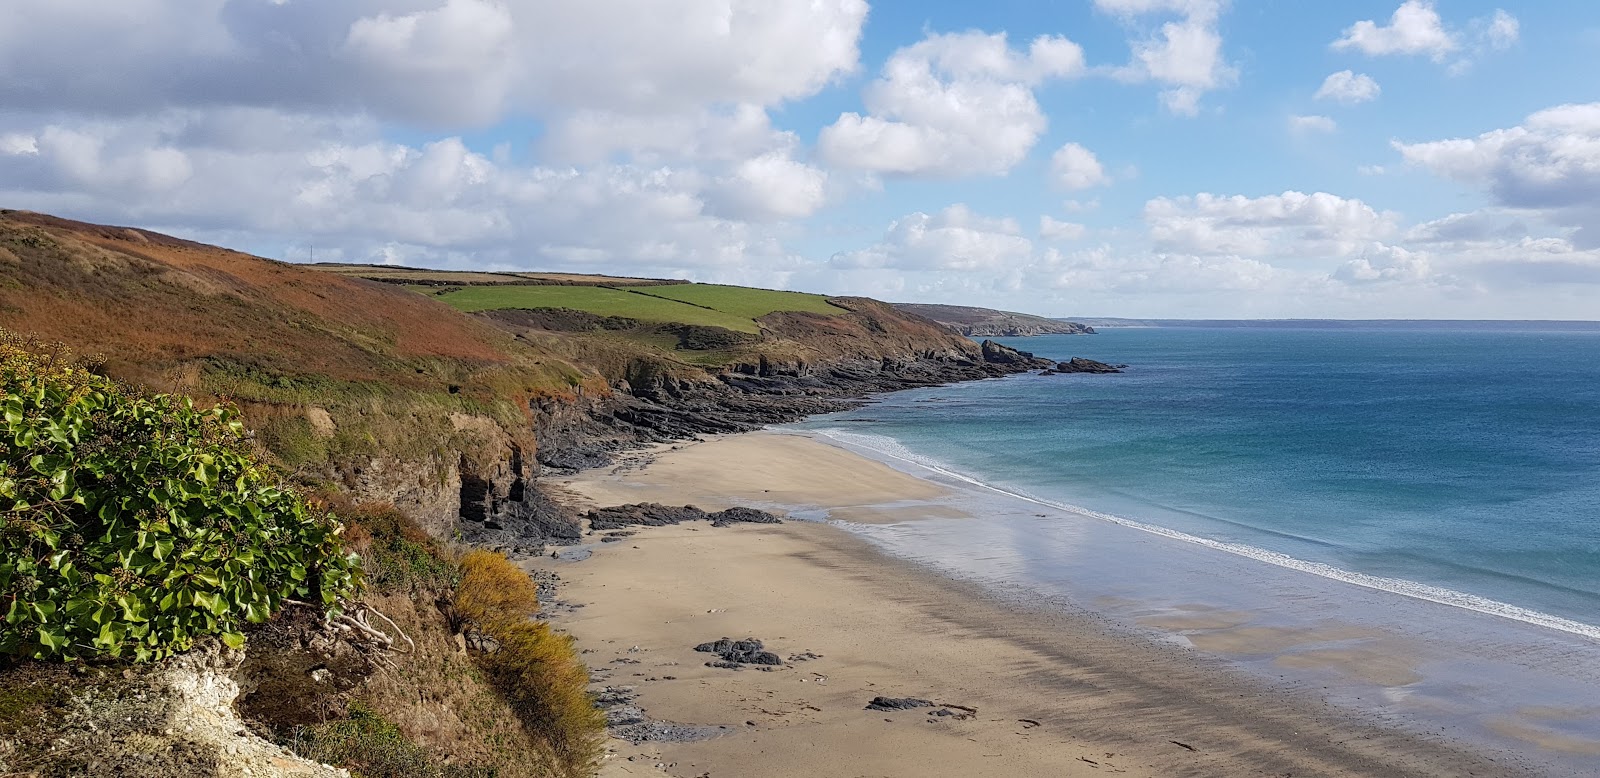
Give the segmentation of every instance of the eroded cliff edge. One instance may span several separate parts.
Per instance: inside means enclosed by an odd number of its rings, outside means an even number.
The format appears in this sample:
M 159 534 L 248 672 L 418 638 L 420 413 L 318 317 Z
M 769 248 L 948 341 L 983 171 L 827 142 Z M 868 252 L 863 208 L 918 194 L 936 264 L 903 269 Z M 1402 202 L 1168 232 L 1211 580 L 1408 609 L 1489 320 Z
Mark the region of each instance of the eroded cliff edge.
M 577 541 L 579 519 L 542 494 L 541 474 L 602 465 L 618 449 L 715 433 L 738 432 L 846 407 L 872 393 L 998 376 L 1049 367 L 1049 363 L 990 342 L 980 345 L 928 319 L 861 297 L 814 298 L 809 310 L 774 310 L 747 320 L 741 331 L 689 322 L 647 321 L 548 307 L 463 312 L 405 287 L 406 279 L 375 280 L 252 256 L 134 228 L 93 225 L 20 210 L 0 212 L 0 326 L 94 356 L 105 374 L 149 387 L 238 404 L 263 447 L 306 484 L 336 487 L 357 499 L 391 502 L 436 536 L 511 548 Z

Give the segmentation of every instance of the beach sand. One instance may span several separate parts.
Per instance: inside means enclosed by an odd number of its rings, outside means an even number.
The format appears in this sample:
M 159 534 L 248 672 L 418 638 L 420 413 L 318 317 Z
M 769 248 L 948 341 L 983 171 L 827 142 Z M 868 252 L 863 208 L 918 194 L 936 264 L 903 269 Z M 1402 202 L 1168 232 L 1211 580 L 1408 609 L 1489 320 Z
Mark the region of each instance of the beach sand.
M 1267 687 L 1205 654 L 1118 631 L 1086 614 L 1028 609 L 999 602 L 977 588 L 884 556 L 850 532 L 827 523 L 793 522 L 711 528 L 704 523 L 644 529 L 620 542 L 599 544 L 585 561 L 531 561 L 562 576 L 561 601 L 582 607 L 558 610 L 552 621 L 576 637 L 601 686 L 635 686 L 636 704 L 654 721 L 707 726 L 712 738 L 695 742 L 616 742 L 603 775 L 747 776 L 1411 776 L 1512 776 L 1521 770 L 1440 742 L 1378 728 L 1302 694 Z M 573 500 L 603 505 L 648 501 L 708 508 L 780 504 L 858 521 L 912 521 L 922 509 L 949 517 L 945 488 L 803 436 L 764 432 L 657 450 L 650 456 L 564 480 Z M 821 655 L 772 670 L 711 668 L 693 645 L 723 637 L 760 637 L 778 656 Z M 877 712 L 864 707 L 877 696 L 925 698 L 954 708 Z M 1197 608 L 1172 623 L 1189 627 L 1236 628 L 1240 615 Z M 1245 633 L 1231 639 L 1295 645 L 1307 636 Z M 1329 654 L 1303 660 L 1334 664 L 1367 659 Z M 1407 669 L 1392 663 L 1368 670 L 1396 676 Z

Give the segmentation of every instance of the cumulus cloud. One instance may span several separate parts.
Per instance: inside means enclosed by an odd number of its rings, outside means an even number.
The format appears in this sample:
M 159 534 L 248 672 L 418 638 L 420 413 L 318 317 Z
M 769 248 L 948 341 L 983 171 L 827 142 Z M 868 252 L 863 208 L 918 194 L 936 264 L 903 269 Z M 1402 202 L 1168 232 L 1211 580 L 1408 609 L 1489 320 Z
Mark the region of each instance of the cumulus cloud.
M 1520 37 L 1520 23 L 1515 17 L 1501 9 L 1496 9 L 1495 13 L 1488 19 L 1487 24 L 1483 26 L 1482 38 L 1487 45 L 1495 50 L 1509 48 L 1517 43 Z
M 1065 38 L 1045 35 L 1033 40 L 1026 52 L 1010 48 L 1005 34 L 966 33 L 932 34 L 919 43 L 898 50 L 884 66 L 881 76 L 864 90 L 863 98 L 868 114 L 846 112 L 821 132 L 818 143 L 821 156 L 833 165 L 884 174 L 942 176 L 1005 173 L 1026 156 L 1048 124 L 1032 90 L 1043 81 L 1080 75 L 1084 68 L 1081 47 Z
M 793 133 L 773 128 L 768 110 L 811 95 L 856 67 L 865 0 L 682 0 L 602 0 L 579 4 L 542 0 L 320 0 L 316 2 L 240 2 L 236 0 L 135 0 L 109 5 L 82 0 L 16 0 L 0 32 L 0 194 L 10 203 L 104 220 L 166 226 L 191 235 L 218 230 L 267 252 L 287 241 L 310 241 L 348 259 L 401 258 L 411 261 L 577 265 L 607 262 L 704 272 L 749 262 L 776 269 L 795 261 L 777 240 L 782 222 L 806 217 L 822 207 L 838 188 Z M 456 133 L 510 119 L 537 121 L 544 131 L 528 162 L 513 135 L 491 153 L 469 147 Z M 1039 68 L 1059 67 L 1062 50 L 1043 47 Z
M 1424 55 L 1441 64 L 1454 55 L 1462 55 L 1449 66 L 1452 74 L 1461 74 L 1472 67 L 1474 57 L 1490 51 L 1503 50 L 1515 44 L 1520 37 L 1520 24 L 1514 16 L 1502 9 L 1496 9 L 1492 15 L 1473 19 L 1465 32 L 1449 29 L 1444 23 L 1431 0 L 1406 0 L 1396 9 L 1386 26 L 1371 20 L 1357 21 L 1330 45 L 1334 50 L 1355 50 L 1370 56 L 1399 55 Z
M 599 165 L 580 169 L 500 164 L 453 137 L 414 146 L 386 141 L 375 127 L 342 128 L 310 118 L 282 117 L 282 125 L 324 126 L 271 150 L 216 141 L 175 144 L 172 139 L 206 136 L 190 131 L 210 121 L 179 111 L 150 119 L 91 125 L 47 125 L 29 135 L 32 152 L 0 155 L 0 199 L 98 220 L 245 233 L 267 246 L 315 239 L 330 255 L 361 262 L 395 255 L 447 265 L 466 253 L 474 266 L 530 266 L 659 269 L 663 272 L 706 273 L 750 262 L 778 268 L 796 259 L 781 246 L 772 220 L 810 211 L 822 196 L 822 175 L 779 154 L 754 157 L 714 175 L 694 166 Z
M 892 223 L 879 243 L 861 250 L 834 254 L 830 263 L 837 268 L 896 268 L 908 270 L 979 271 L 994 271 L 1023 266 L 1033 258 L 1033 243 L 1021 235 L 1020 226 L 1014 219 L 983 217 L 962 204 L 955 204 L 934 215 L 915 212 Z
M 1418 282 L 1427 280 L 1433 273 L 1428 255 L 1424 252 L 1416 252 L 1400 247 L 1375 242 L 1362 249 L 1360 255 L 1342 264 L 1332 276 L 1337 279 L 1348 283 L 1365 284 L 1388 282 Z
M 1311 194 L 1291 191 L 1262 197 L 1222 196 L 1205 193 L 1174 198 L 1161 197 L 1147 201 L 1143 215 L 1151 240 L 1159 250 L 1200 255 L 1235 254 L 1249 256 L 1274 254 L 1309 256 L 1333 256 L 1351 253 L 1364 243 L 1391 233 L 1395 228 L 1395 215 L 1378 212 L 1362 201 L 1321 192 Z
M 1039 235 L 1043 240 L 1055 242 L 1060 241 L 1074 241 L 1083 238 L 1088 231 L 1084 224 L 1057 220 L 1045 214 L 1040 221 Z
M 107 114 L 140 114 L 154 106 L 253 105 L 292 111 L 366 111 L 384 119 L 422 122 L 436 126 L 482 126 L 512 113 L 542 115 L 583 109 L 645 116 L 677 111 L 687 106 L 738 103 L 770 105 L 812 94 L 837 76 L 855 69 L 866 0 L 687 0 L 669 4 L 646 0 L 598 0 L 578 4 L 548 0 L 320 0 L 316 2 L 231 2 L 227 0 L 130 0 L 109 5 L 88 0 L 16 0 L 7 6 L 7 23 L 0 31 L 0 102 L 15 110 L 71 110 Z
M 1562 105 L 1531 114 L 1521 125 L 1484 133 L 1474 138 L 1461 138 L 1415 143 L 1395 141 L 1393 145 L 1407 162 L 1459 182 L 1484 189 L 1498 206 L 1536 211 L 1548 221 L 1574 229 L 1573 242 L 1587 248 L 1600 246 L 1600 173 L 1600 103 Z
M 1379 96 L 1381 89 L 1375 80 L 1364 74 L 1357 74 L 1350 70 L 1343 70 L 1329 75 L 1315 94 L 1315 100 L 1331 100 L 1348 105 L 1352 105 L 1373 100 Z
M 1478 244 L 1514 242 L 1529 236 L 1529 228 L 1516 212 L 1499 209 L 1482 209 L 1477 211 L 1451 214 L 1441 218 L 1415 225 L 1405 232 L 1405 240 L 1410 243 L 1433 244 L 1447 244 L 1460 247 Z
M 1098 9 L 1132 22 L 1150 15 L 1179 15 L 1180 20 L 1164 22 L 1157 33 L 1131 42 L 1133 56 L 1130 64 L 1116 71 L 1116 75 L 1126 80 L 1149 80 L 1166 85 L 1160 96 L 1161 102 L 1171 113 L 1187 116 L 1198 115 L 1201 99 L 1206 92 L 1232 84 L 1237 79 L 1237 71 L 1223 59 L 1221 37 L 1217 30 L 1217 22 L 1227 0 L 1094 0 Z
M 1291 115 L 1288 119 L 1288 124 L 1291 131 L 1297 133 L 1329 133 L 1337 130 L 1337 123 L 1329 117 L 1320 115 Z
M 1393 13 L 1387 26 L 1371 20 L 1358 21 L 1346 30 L 1331 46 L 1336 50 L 1356 50 L 1371 56 L 1400 54 L 1405 55 L 1425 54 L 1439 62 L 1460 47 L 1457 37 L 1444 29 L 1442 21 L 1431 0 L 1406 0 Z
M 1097 157 L 1088 149 L 1076 143 L 1067 143 L 1053 154 L 1051 162 L 1051 178 L 1058 187 L 1070 190 L 1078 190 L 1103 185 L 1110 182 L 1110 178 L 1105 172 Z

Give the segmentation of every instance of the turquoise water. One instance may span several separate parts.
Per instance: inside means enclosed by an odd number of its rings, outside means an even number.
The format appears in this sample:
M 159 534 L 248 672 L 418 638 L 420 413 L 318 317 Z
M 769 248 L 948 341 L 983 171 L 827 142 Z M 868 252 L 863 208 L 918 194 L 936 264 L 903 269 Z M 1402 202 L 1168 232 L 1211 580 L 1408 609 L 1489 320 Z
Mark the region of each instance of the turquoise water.
M 1534 611 L 1532 620 L 1588 635 L 1600 622 L 1600 331 L 1539 331 L 1519 328 L 1182 328 L 1106 329 L 1099 335 L 1007 339 L 1008 344 L 1057 359 L 1079 356 L 1132 365 L 1122 376 L 1025 376 L 894 394 L 862 409 L 816 420 L 805 426 L 881 441 L 989 485 L 1207 541 L 1260 552 L 1277 562 L 1402 592 L 1415 581 L 1415 595 L 1492 612 Z

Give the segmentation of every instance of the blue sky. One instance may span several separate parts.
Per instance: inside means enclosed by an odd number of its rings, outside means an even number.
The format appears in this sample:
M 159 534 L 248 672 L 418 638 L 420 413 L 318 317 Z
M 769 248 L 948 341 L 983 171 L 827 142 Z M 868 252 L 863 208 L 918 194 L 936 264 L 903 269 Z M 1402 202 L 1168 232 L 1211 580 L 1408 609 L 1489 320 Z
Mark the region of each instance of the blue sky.
M 1600 144 L 1600 7 L 1585 2 L 1108 0 L 964 3 L 813 0 L 130 0 L 110 12 L 93 0 L 14 0 L 0 52 L 0 205 L 153 228 L 297 261 L 316 245 L 318 258 L 459 268 L 552 269 L 678 277 L 914 301 L 970 303 L 1052 315 L 1507 318 L 1600 318 Z

